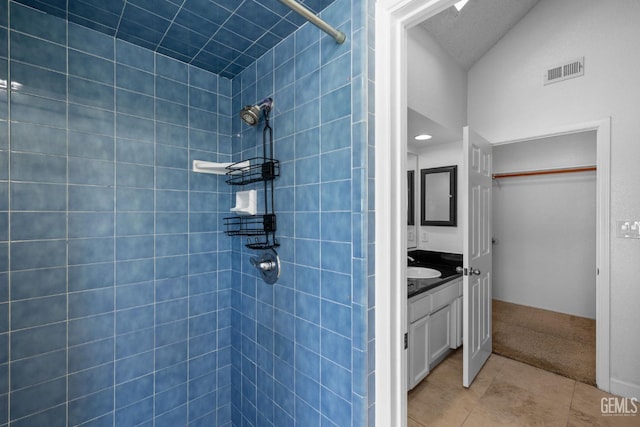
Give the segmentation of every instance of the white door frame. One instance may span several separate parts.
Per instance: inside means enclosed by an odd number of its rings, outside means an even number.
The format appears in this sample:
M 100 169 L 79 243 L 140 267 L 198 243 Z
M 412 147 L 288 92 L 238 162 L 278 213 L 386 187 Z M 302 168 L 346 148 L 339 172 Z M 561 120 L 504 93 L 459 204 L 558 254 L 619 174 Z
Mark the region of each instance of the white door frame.
M 407 423 L 407 377 L 406 352 L 403 348 L 403 336 L 407 331 L 406 316 L 407 306 L 406 295 L 398 290 L 401 283 L 406 283 L 406 192 L 404 188 L 406 163 L 407 90 L 406 49 L 408 29 L 454 4 L 457 0 L 376 0 L 375 43 L 376 54 L 375 75 L 375 210 L 376 214 L 375 227 L 375 293 L 376 297 L 375 316 L 375 425 L 383 427 L 391 426 L 404 427 Z M 610 271 L 610 232 L 609 228 L 610 202 L 610 119 L 591 123 L 591 128 L 582 130 L 597 130 L 598 184 L 598 232 L 600 237 L 597 252 L 597 262 L 600 273 L 597 280 L 597 354 L 596 358 L 598 386 L 605 391 L 609 391 L 610 377 L 609 373 Z M 555 132 L 570 133 L 576 126 Z M 522 136 L 531 140 L 536 136 Z
M 406 283 L 406 204 L 405 177 L 407 145 L 407 82 L 406 57 L 407 29 L 451 6 L 457 0 L 376 0 L 375 45 L 376 53 L 375 76 L 375 214 L 375 301 L 375 425 L 382 427 L 404 427 L 407 423 L 407 378 L 406 351 L 403 346 L 403 337 L 407 330 L 406 314 L 407 310 L 407 295 L 398 289 L 407 289 L 402 284 Z

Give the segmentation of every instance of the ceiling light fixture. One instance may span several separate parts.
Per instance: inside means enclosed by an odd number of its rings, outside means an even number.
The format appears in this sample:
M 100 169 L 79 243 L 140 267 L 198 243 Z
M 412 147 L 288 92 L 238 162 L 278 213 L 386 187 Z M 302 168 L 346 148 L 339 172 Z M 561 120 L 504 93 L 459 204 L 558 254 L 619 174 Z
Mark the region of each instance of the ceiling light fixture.
M 420 141 L 428 140 L 432 138 L 432 135 L 426 134 L 415 135 L 414 139 Z
M 454 6 L 457 10 L 459 13 L 465 5 L 466 5 L 469 0 L 461 0 L 454 4 Z

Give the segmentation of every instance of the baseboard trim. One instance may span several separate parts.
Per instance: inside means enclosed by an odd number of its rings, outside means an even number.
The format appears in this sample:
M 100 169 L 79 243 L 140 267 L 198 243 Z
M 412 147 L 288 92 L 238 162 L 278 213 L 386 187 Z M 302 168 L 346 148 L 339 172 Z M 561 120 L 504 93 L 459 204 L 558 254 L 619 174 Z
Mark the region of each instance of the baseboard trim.
M 640 385 L 630 383 L 616 379 L 612 378 L 610 381 L 610 393 L 620 396 L 628 398 L 635 398 L 640 400 Z

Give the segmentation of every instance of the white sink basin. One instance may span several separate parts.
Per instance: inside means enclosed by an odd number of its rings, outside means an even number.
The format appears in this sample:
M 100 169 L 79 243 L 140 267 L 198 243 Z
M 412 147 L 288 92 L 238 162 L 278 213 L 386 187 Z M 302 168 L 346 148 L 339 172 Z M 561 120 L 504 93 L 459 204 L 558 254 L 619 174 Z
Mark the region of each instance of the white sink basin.
M 407 267 L 407 277 L 410 279 L 418 279 L 437 278 L 441 276 L 441 272 L 437 270 L 429 268 L 421 267 Z

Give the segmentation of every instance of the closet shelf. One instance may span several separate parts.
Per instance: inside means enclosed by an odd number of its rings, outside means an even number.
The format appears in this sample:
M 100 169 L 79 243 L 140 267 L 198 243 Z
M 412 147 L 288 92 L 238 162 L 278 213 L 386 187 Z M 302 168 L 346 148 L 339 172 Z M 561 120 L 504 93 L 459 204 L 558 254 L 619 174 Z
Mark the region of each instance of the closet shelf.
M 228 165 L 226 174 L 228 177 L 226 182 L 231 185 L 245 185 L 256 182 L 263 181 L 270 181 L 278 177 L 280 172 L 279 161 L 274 159 L 262 157 L 257 157 Z

